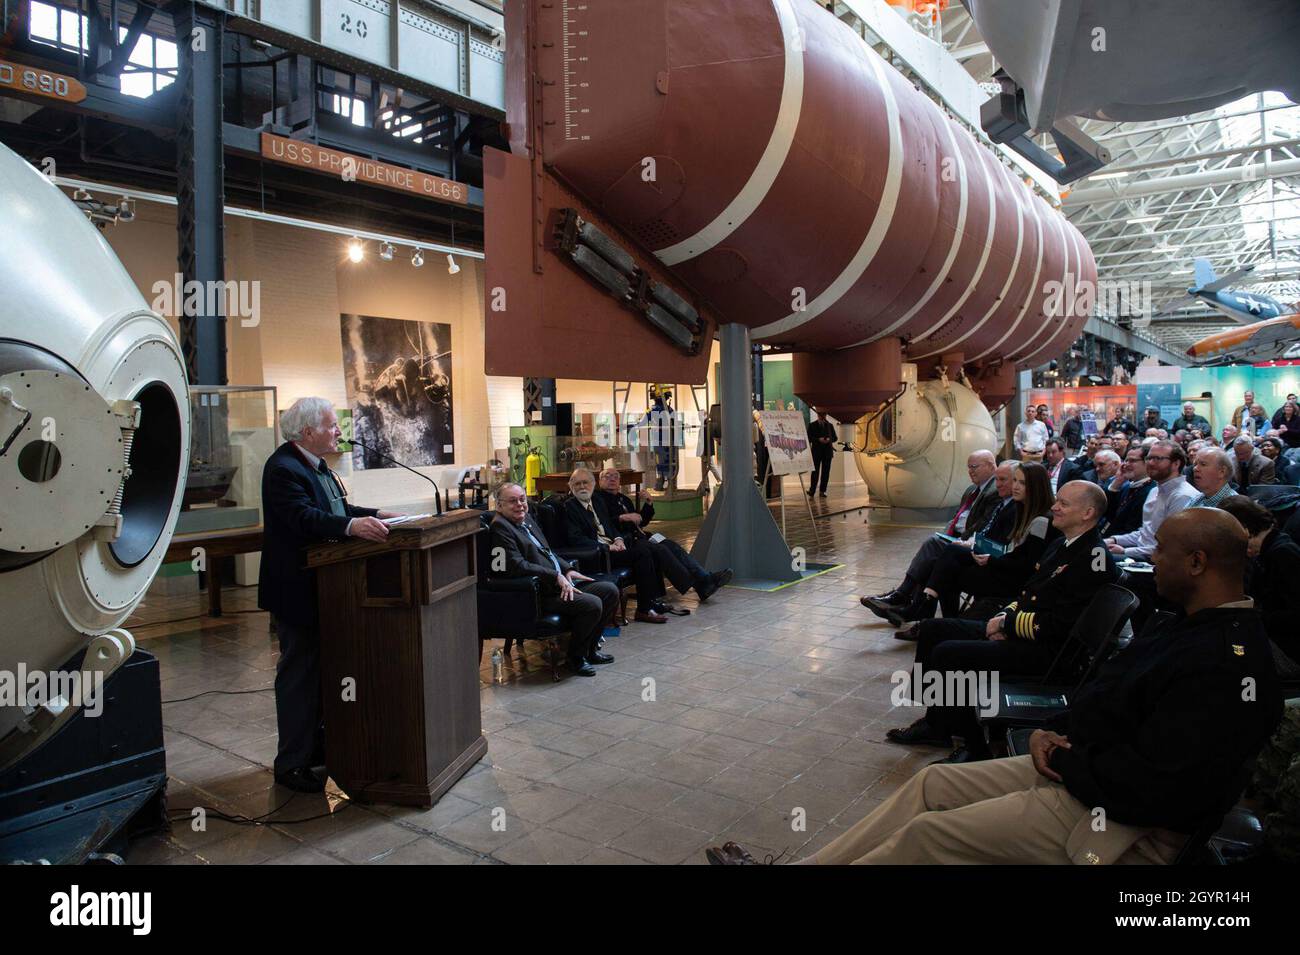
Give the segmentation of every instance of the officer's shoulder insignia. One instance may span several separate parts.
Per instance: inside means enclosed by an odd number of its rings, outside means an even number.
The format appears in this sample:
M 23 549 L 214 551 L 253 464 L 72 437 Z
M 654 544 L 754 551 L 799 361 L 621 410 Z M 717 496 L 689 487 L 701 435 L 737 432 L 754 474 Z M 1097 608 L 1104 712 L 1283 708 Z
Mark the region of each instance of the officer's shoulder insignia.
M 1245 655 L 1245 649 L 1244 645 L 1233 644 L 1232 647 L 1233 652 L 1235 655 L 1240 657 Z

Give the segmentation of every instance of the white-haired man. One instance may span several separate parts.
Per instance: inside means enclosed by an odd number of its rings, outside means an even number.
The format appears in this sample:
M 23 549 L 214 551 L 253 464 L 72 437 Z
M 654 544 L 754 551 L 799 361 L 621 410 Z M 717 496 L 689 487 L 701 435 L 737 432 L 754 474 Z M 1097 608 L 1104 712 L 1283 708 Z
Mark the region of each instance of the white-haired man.
M 1201 492 L 1200 496 L 1192 501 L 1188 507 L 1217 507 L 1219 503 L 1236 493 L 1230 483 L 1233 474 L 1235 459 L 1229 452 L 1220 448 L 1208 447 L 1203 449 L 1196 455 L 1193 479 L 1196 488 Z
M 303 566 L 303 550 L 317 543 L 351 537 L 382 542 L 389 532 L 382 519 L 397 514 L 349 504 L 342 484 L 322 458 L 337 451 L 341 434 L 331 402 L 321 397 L 305 397 L 293 403 L 281 417 L 281 433 L 286 440 L 268 459 L 262 475 L 263 544 L 259 575 L 258 606 L 272 613 L 281 650 L 275 678 L 278 748 L 274 763 L 275 782 L 300 792 L 320 792 L 325 782 L 313 769 L 325 763 L 321 700 L 318 620 L 315 571 Z

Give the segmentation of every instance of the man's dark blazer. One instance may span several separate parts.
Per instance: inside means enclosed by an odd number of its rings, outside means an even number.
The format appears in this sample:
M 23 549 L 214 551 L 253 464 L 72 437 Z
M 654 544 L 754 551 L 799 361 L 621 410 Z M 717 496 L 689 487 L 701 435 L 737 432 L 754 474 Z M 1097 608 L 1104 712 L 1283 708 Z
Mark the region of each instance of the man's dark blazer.
M 995 481 L 991 478 L 982 489 L 980 485 L 970 484 L 962 495 L 958 510 L 948 524 L 948 533 L 956 535 L 954 524 L 958 512 L 971 501 L 964 532 L 958 536 L 966 540 L 985 524 L 1000 501 L 997 493 Z
M 1248 573 L 1247 592 L 1254 598 L 1266 632 L 1272 641 L 1293 661 L 1300 665 L 1300 634 L 1295 623 L 1300 618 L 1300 547 L 1286 532 L 1274 530 L 1266 537 L 1258 557 L 1252 561 Z
M 571 494 L 563 503 L 562 508 L 567 540 L 573 544 L 584 543 L 595 544 L 599 542 L 597 529 L 590 513 L 586 509 L 585 505 Z M 627 536 L 619 532 L 620 528 L 614 517 L 610 514 L 605 502 L 593 493 L 592 504 L 608 539 Z
M 318 620 L 315 572 L 304 566 L 304 548 L 327 541 L 344 539 L 351 518 L 376 516 L 377 510 L 344 503 L 347 517 L 330 513 L 328 499 L 302 454 L 292 442 L 285 442 L 266 461 L 262 479 L 263 543 L 259 573 L 258 606 L 291 625 L 306 628 L 314 627 Z M 338 480 L 331 474 L 328 480 Z
M 496 576 L 509 577 L 537 576 L 544 594 L 553 594 L 559 590 L 555 569 L 551 562 L 532 540 L 524 529 L 499 513 L 490 524 L 491 544 L 493 549 L 500 547 L 505 555 L 505 570 L 494 572 Z M 548 548 L 552 547 L 531 514 L 526 514 L 524 520 L 538 540 Z M 577 564 L 555 554 L 556 559 L 565 572 L 578 569 Z
M 626 494 L 610 492 L 598 489 L 593 493 L 593 499 L 603 505 L 602 521 L 605 519 L 603 513 L 608 513 L 612 522 L 626 542 L 648 535 L 644 528 L 654 519 L 654 506 L 648 501 L 638 510 L 631 499 Z M 637 513 L 642 517 L 640 525 L 632 525 L 618 520 L 619 515 Z
M 1077 458 L 1068 458 L 1062 462 L 1057 480 L 1057 492 L 1066 483 L 1073 480 L 1085 480 L 1095 482 L 1096 473 L 1092 461 L 1085 456 Z
M 1127 482 L 1119 491 L 1105 490 L 1109 501 L 1108 520 L 1105 532 L 1108 537 L 1131 532 L 1140 528 L 1143 518 L 1143 509 L 1147 498 L 1157 485 L 1153 480 L 1149 479 L 1136 488 Z
M 1244 492 L 1248 486 L 1265 485 L 1271 485 L 1276 483 L 1276 472 L 1275 463 L 1256 449 L 1250 458 L 1245 462 L 1246 474 L 1246 484 L 1238 488 Z M 1242 463 L 1237 459 L 1234 452 L 1234 478 L 1240 486 L 1242 479 Z

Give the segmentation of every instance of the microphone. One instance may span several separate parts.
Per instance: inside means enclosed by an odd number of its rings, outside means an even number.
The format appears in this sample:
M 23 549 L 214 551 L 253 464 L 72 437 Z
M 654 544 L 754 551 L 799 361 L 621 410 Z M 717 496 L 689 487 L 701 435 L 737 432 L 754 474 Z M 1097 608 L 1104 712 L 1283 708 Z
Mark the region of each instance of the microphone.
M 441 493 L 435 481 L 429 476 L 420 472 L 387 454 L 380 452 L 372 447 L 353 438 L 347 439 L 346 443 L 362 448 L 372 454 L 407 470 L 430 483 L 435 488 L 435 512 L 437 516 L 442 516 L 443 512 L 441 500 Z

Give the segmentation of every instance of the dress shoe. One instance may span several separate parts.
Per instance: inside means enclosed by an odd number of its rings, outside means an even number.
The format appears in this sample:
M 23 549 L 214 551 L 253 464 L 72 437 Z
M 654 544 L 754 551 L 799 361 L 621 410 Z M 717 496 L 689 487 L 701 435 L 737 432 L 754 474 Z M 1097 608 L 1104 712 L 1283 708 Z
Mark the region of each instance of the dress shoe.
M 663 600 L 658 600 L 651 603 L 650 610 L 656 613 L 664 615 L 685 616 L 690 614 L 690 610 L 679 608 L 669 604 Z
M 613 663 L 615 659 L 612 655 L 605 654 L 598 652 L 593 652 L 586 657 L 586 662 L 593 665 L 601 665 Z
M 895 639 L 900 640 L 913 642 L 918 641 L 921 623 L 918 621 L 908 623 L 904 626 L 896 630 L 893 635 Z
M 828 494 L 824 491 L 822 491 L 819 496 L 822 498 L 827 498 Z
M 572 659 L 568 661 L 568 665 L 575 675 L 586 677 L 592 677 L 596 676 L 597 672 L 593 666 L 585 660 L 577 659 Z
M 923 593 L 905 608 L 890 606 L 884 615 L 894 628 L 900 628 L 909 623 L 932 618 L 938 603 L 937 599 Z
M 663 624 L 667 622 L 667 617 L 652 610 L 645 611 L 639 610 L 634 614 L 634 619 L 638 622 L 658 624 Z
M 275 783 L 298 792 L 309 793 L 318 793 L 324 791 L 324 779 L 319 776 L 310 767 L 301 767 L 294 769 L 275 773 Z
M 706 857 L 710 865 L 749 865 L 772 864 L 770 860 L 760 863 L 744 848 L 733 842 L 729 842 L 719 847 L 710 847 L 706 849 Z
M 922 717 L 904 729 L 891 729 L 886 734 L 886 739 L 892 742 L 907 745 L 926 745 L 944 747 L 949 747 L 953 744 L 951 736 L 943 734 L 935 729 Z
M 815 489 L 809 489 L 807 492 L 807 496 L 812 497 L 813 497 L 815 493 Z
M 863 605 L 879 618 L 889 620 L 892 613 L 896 615 L 901 611 L 900 607 L 887 601 L 872 597 L 864 597 L 859 600 Z
M 707 581 L 696 585 L 696 591 L 699 601 L 704 602 L 720 589 L 728 584 L 734 578 L 734 572 L 730 567 L 721 571 L 711 574 Z
M 936 761 L 931 765 L 948 764 L 960 764 L 986 760 L 991 758 L 991 755 L 976 753 L 965 747 L 961 747 L 954 750 L 945 758 Z
M 894 589 L 881 594 L 861 597 L 859 602 L 865 607 L 871 608 L 872 602 L 883 604 L 894 605 L 905 604 L 910 599 L 898 589 Z

